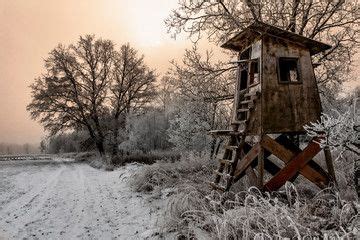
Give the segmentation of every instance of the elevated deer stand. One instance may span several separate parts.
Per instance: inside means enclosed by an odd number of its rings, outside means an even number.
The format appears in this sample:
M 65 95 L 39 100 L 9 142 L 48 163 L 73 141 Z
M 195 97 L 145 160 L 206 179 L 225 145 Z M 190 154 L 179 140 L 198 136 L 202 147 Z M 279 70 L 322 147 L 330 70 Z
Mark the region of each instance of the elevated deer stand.
M 311 56 L 330 48 L 328 45 L 260 22 L 255 22 L 237 35 L 221 46 L 238 52 L 238 68 L 231 129 L 227 130 L 214 130 L 209 132 L 215 136 L 228 136 L 223 155 L 219 160 L 219 168 L 215 172 L 215 180 L 210 184 L 217 190 L 228 191 L 231 185 L 246 175 L 249 180 L 250 184 L 267 191 L 275 191 L 284 185 L 286 181 L 294 181 L 299 173 L 322 189 L 331 182 L 335 182 L 335 177 L 330 150 L 324 150 L 328 172 L 324 170 L 312 159 L 321 151 L 320 146 L 315 142 L 320 139 L 312 139 L 305 148 L 301 149 L 294 140 L 298 136 L 305 133 L 303 126 L 320 118 L 321 106 Z M 276 163 L 269 158 L 272 154 L 283 162 L 283 164 Z M 264 182 L 264 169 L 273 177 Z M 249 139 L 256 143 L 251 145 Z

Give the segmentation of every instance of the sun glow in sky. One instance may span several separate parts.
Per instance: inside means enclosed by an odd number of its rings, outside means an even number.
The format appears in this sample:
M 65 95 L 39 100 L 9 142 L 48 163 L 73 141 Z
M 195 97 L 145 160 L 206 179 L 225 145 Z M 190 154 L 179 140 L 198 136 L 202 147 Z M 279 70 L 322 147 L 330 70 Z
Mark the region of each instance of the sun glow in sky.
M 64 0 L 60 1 L 52 0 L 0 0 L 0 112 L 0 142 L 19 143 L 37 143 L 45 134 L 41 126 L 30 118 L 29 114 L 26 110 L 26 106 L 30 101 L 30 91 L 28 87 L 43 71 L 43 60 L 47 55 L 58 43 L 68 44 L 76 41 L 81 34 L 94 34 L 99 37 L 113 40 L 118 46 L 127 42 L 144 54 L 146 63 L 152 68 L 156 68 L 158 73 L 164 73 L 169 66 L 169 61 L 181 57 L 185 48 L 191 45 L 185 38 L 174 40 L 166 32 L 164 20 L 176 6 L 178 0 Z
M 161 3 L 157 7 L 157 9 L 153 9 L 153 1 L 147 1 L 138 0 L 134 1 L 129 1 L 127 14 L 126 19 L 129 19 L 128 26 L 132 31 L 135 41 L 139 44 L 143 46 L 158 46 L 167 42 L 173 41 L 167 33 L 164 23 L 165 18 L 167 17 L 171 10 L 175 5 L 173 1 L 162 0 L 158 1 Z

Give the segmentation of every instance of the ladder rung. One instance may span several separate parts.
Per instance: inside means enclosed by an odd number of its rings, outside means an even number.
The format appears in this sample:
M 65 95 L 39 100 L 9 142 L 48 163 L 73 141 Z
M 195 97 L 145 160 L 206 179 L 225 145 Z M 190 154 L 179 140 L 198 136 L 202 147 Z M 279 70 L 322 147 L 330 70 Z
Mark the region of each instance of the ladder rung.
M 247 104 L 255 102 L 252 100 L 243 100 L 245 101 L 241 101 L 240 104 Z
M 230 150 L 235 150 L 239 147 L 237 146 L 225 145 L 224 148 Z
M 247 124 L 248 122 L 248 120 L 243 120 L 239 121 L 233 121 L 232 120 L 231 125 L 236 125 Z
M 228 136 L 235 135 L 241 135 L 244 133 L 242 132 L 230 130 L 213 130 L 209 131 L 209 134 L 221 136 L 219 135 L 230 135 Z
M 225 179 L 231 178 L 231 177 L 228 173 L 224 173 L 217 171 L 219 170 L 214 170 L 213 173 L 219 176 L 221 176 Z
M 242 112 L 246 112 L 250 111 L 254 109 L 254 106 L 251 106 L 247 108 L 238 109 L 237 111 L 241 113 Z
M 213 188 L 218 190 L 225 191 L 225 187 L 219 185 L 213 182 L 208 183 L 212 186 L 210 187 L 214 187 Z
M 248 93 L 244 94 L 244 97 L 247 97 L 258 96 L 261 94 L 259 93 L 261 92 L 257 91 L 254 93 Z
M 220 163 L 229 165 L 233 163 L 233 161 L 226 159 L 218 159 Z

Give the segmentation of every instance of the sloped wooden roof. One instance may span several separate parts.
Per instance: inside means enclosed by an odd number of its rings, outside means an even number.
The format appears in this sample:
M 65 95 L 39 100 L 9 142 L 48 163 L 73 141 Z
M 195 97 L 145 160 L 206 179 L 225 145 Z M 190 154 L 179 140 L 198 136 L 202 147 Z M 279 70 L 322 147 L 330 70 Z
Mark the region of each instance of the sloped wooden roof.
M 237 51 L 241 51 L 243 49 L 248 46 L 262 35 L 265 34 L 284 39 L 297 43 L 306 47 L 310 50 L 310 54 L 313 55 L 323 51 L 331 48 L 331 46 L 321 42 L 311 39 L 289 31 L 284 30 L 274 26 L 258 21 L 256 21 L 247 27 L 242 31 L 234 36 L 221 46 L 221 47 Z

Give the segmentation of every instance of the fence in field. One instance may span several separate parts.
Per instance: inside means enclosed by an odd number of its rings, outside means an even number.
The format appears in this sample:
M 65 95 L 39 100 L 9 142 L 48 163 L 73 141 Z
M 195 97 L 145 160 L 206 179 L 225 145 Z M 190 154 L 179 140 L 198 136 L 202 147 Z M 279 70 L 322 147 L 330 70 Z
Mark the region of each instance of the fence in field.
M 52 155 L 46 154 L 31 154 L 26 155 L 0 155 L 0 161 L 18 160 L 50 160 L 52 159 Z

